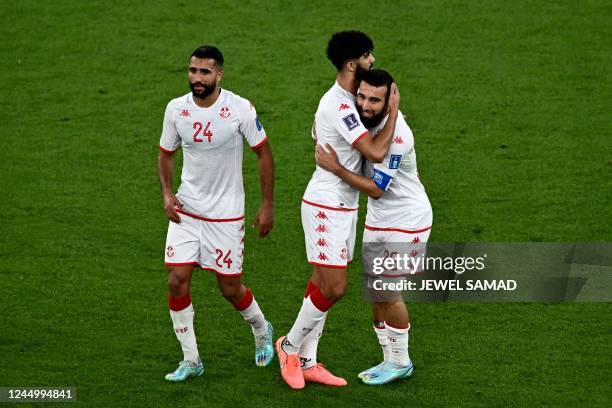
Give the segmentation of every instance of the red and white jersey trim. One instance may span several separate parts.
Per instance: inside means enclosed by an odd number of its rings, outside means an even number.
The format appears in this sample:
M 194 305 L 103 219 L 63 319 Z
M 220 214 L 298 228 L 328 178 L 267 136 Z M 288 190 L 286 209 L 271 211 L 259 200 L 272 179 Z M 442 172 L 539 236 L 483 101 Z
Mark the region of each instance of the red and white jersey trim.
M 352 142 L 351 146 L 354 147 L 355 147 L 358 142 L 370 132 L 366 131 L 365 131 Z
M 243 220 L 245 219 L 245 216 L 243 215 L 239 217 L 234 218 L 220 219 L 207 218 L 199 216 L 195 214 L 190 213 L 186 211 L 177 209 L 176 212 L 199 220 L 210 222 L 231 222 Z
M 166 153 L 171 154 L 175 153 L 178 149 L 178 148 L 174 150 L 170 150 L 163 148 L 165 147 L 159 146 L 159 150 L 160 150 Z
M 383 231 L 398 232 L 410 234 L 416 234 L 431 230 L 432 226 L 417 230 L 411 230 L 396 228 L 383 228 L 373 227 L 366 224 L 365 229 L 373 231 Z
M 186 266 L 190 265 L 192 266 L 196 266 L 203 270 L 211 272 L 213 272 L 218 275 L 223 276 L 237 276 L 242 274 L 242 272 L 236 273 L 224 273 L 212 268 L 205 267 L 201 266 L 198 262 L 176 263 L 173 263 L 165 262 L 164 265 L 169 266 Z
M 264 139 L 256 145 L 251 147 L 252 150 L 257 150 L 267 143 L 269 140 L 269 139 L 266 135 Z
M 348 265 L 335 265 L 325 264 L 311 261 L 307 262 L 312 265 L 336 269 L 347 269 L 348 267 Z
M 313 206 L 330 210 L 346 212 L 358 211 L 358 208 L 352 208 L 334 207 L 323 205 L 316 203 L 303 199 L 301 201 L 309 205 Z

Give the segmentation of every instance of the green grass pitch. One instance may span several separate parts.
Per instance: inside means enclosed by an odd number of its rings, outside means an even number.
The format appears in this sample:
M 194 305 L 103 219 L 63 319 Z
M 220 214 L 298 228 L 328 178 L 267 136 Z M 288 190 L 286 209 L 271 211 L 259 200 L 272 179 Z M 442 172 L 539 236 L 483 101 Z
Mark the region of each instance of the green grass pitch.
M 370 327 L 369 305 L 359 299 L 359 262 L 352 268 L 349 294 L 332 310 L 320 348 L 319 358 L 351 385 L 340 390 L 311 385 L 301 392 L 291 392 L 280 379 L 276 361 L 266 370 L 254 367 L 250 329 L 219 294 L 211 273 L 196 272 L 192 286 L 198 339 L 206 367 L 204 376 L 184 384 L 167 384 L 162 378 L 182 358 L 167 310 L 163 248 L 166 230 L 155 167 L 162 117 L 167 101 L 187 92 L 186 63 L 191 50 L 203 43 L 217 44 L 226 56 L 224 87 L 252 100 L 269 135 L 276 162 L 276 226 L 269 239 L 258 240 L 253 230 L 247 232 L 244 277 L 279 335 L 288 330 L 298 310 L 310 269 L 306 263 L 299 213 L 301 196 L 315 164 L 309 129 L 319 98 L 332 85 L 335 73 L 323 52 L 331 32 L 352 28 L 368 31 L 375 43 L 376 66 L 390 70 L 401 90 L 401 107 L 414 131 L 420 174 L 434 208 L 433 242 L 611 241 L 612 156 L 610 110 L 612 98 L 612 5 L 604 0 L 579 2 L 384 1 L 378 2 L 204 1 L 4 1 L 0 3 L 0 136 L 0 278 L 0 386 L 76 386 L 79 406 L 358 406 L 610 406 L 612 308 L 608 303 L 552 304 L 411 304 L 411 355 L 416 368 L 413 378 L 376 389 L 359 384 L 355 374 L 377 362 L 380 351 Z M 246 151 L 244 171 L 247 194 L 247 221 L 253 220 L 259 198 L 255 155 Z

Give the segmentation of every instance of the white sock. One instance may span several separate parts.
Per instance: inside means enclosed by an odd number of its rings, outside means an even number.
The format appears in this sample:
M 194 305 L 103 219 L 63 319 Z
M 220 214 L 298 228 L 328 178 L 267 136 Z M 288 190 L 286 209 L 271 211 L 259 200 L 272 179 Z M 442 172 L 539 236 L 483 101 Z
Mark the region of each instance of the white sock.
M 178 311 L 169 310 L 173 324 L 173 327 L 177 338 L 180 343 L 184 355 L 184 359 L 198 364 L 200 360 L 196 339 L 193 326 L 194 314 L 194 310 L 192 304 L 190 304 L 185 309 Z
M 402 366 L 406 366 L 410 364 L 410 360 L 408 352 L 408 346 L 409 336 L 408 332 L 410 327 L 403 329 L 394 328 L 386 324 L 387 333 L 389 338 L 391 352 L 389 356 L 389 360 Z
M 386 326 L 379 328 L 374 325 L 373 327 L 379 342 L 382 348 L 383 354 L 383 361 L 389 361 L 390 353 L 390 343 L 389 338 L 387 332 Z
M 310 296 L 304 300 L 300 310 L 293 326 L 286 337 L 287 341 L 283 343 L 283 349 L 289 354 L 294 354 L 298 353 L 305 338 L 324 317 L 327 313 L 318 309 L 312 302 Z
M 317 351 L 319 340 L 322 335 L 327 315 L 326 311 L 323 316 L 323 317 L 306 337 L 305 337 L 299 350 L 301 364 L 301 368 L 304 370 L 312 367 L 317 364 Z
M 246 308 L 240 311 L 239 311 L 242 316 L 251 326 L 253 334 L 256 336 L 267 334 L 267 323 L 263 314 L 256 300 L 254 298 L 250 305 Z

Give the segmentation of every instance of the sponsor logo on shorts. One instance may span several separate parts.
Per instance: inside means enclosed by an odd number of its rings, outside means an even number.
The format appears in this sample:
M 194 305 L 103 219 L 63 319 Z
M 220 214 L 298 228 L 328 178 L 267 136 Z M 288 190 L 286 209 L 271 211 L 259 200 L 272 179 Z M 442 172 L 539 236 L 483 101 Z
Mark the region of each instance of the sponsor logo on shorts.
M 416 237 L 412 240 L 412 244 L 417 244 L 421 242 L 418 236 Z
M 169 245 L 168 245 L 166 249 L 166 253 L 168 257 L 172 257 L 176 254 L 175 253 L 173 246 Z
M 340 255 L 341 259 L 347 259 L 347 248 L 342 248 L 341 253 Z
M 319 246 L 327 246 L 327 244 L 325 240 L 321 238 L 317 241 L 316 245 Z
M 320 260 L 324 261 L 328 260 L 328 257 L 323 253 L 319 253 L 318 258 Z
M 350 114 L 342 118 L 343 121 L 349 131 L 350 131 L 358 127 L 359 123 L 354 113 L 350 113 Z
M 323 219 L 327 219 L 326 213 L 322 212 L 324 211 L 319 211 L 317 215 L 316 214 L 316 218 Z
M 327 232 L 327 230 L 325 226 L 323 225 L 319 225 L 315 230 L 315 231 L 323 233 L 323 232 Z

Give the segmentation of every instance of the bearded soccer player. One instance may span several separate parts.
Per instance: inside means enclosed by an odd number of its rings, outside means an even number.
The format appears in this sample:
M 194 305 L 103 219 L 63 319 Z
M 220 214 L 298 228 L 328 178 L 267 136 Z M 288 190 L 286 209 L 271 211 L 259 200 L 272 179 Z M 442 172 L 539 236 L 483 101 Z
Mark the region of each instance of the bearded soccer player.
M 176 370 L 165 377 L 167 381 L 178 382 L 203 374 L 203 365 L 199 354 L 194 331 L 194 311 L 189 291 L 192 273 L 195 267 L 216 273 L 218 286 L 223 296 L 236 308 L 251 327 L 255 341 L 255 362 L 257 366 L 267 366 L 274 357 L 272 326 L 265 318 L 250 289 L 245 287 L 241 281 L 244 240 L 244 194 L 242 174 L 243 137 L 257 155 L 263 200 L 254 224 L 259 226 L 259 236 L 266 237 L 273 225 L 273 196 L 274 164 L 267 136 L 250 101 L 219 87 L 223 74 L 223 54 L 214 46 L 201 46 L 192 53 L 189 63 L 188 76 L 191 92 L 169 102 L 165 111 L 158 163 L 158 169 L 165 212 L 169 222 L 166 244 L 165 263 L 168 271 L 169 307 L 175 333 L 183 351 L 183 359 Z M 175 197 L 172 186 L 173 155 L 180 146 L 184 152 L 180 186 Z
M 343 386 L 348 383 L 342 378 L 335 376 L 318 363 L 316 356 L 319 339 L 322 333 L 328 310 L 344 295 L 347 285 L 347 266 L 351 262 L 355 239 L 358 201 L 358 191 L 331 172 L 317 166 L 303 197 L 301 211 L 308 261 L 314 267 L 300 311 L 289 333 L 277 340 L 276 345 L 283 379 L 293 389 L 302 389 L 308 381 L 334 386 Z M 399 94 L 394 87 L 389 103 L 390 109 L 389 125 L 383 128 L 378 138 L 374 139 L 360 121 L 355 105 L 355 97 L 360 77 L 371 68 L 374 62 L 372 41 L 366 34 L 356 31 L 346 31 L 333 34 L 327 46 L 327 55 L 337 70 L 336 82 L 321 99 L 315 117 L 314 131 L 320 143 L 332 145 L 337 152 L 341 163 L 354 172 L 361 168 L 362 155 L 374 162 L 382 161 L 391 143 L 399 101 Z
M 350 185 L 369 196 L 362 248 L 364 252 L 367 247 L 377 245 L 383 250 L 387 247 L 401 247 L 402 252 L 412 257 L 424 256 L 425 244 L 429 238 L 432 222 L 432 209 L 425 190 L 418 177 L 413 135 L 403 116 L 399 114 L 396 118 L 393 142 L 382 163 L 366 163 L 366 170 L 363 176 L 342 165 L 332 146 L 328 144 L 325 151 L 320 145 L 317 149 L 317 164 L 337 176 Z M 399 293 L 395 292 L 373 302 L 374 329 L 383 351 L 383 362 L 358 374 L 365 384 L 379 385 L 410 376 L 414 369 L 408 353 L 408 333 L 410 326 L 407 308 Z M 385 70 L 372 70 L 363 76 L 358 92 L 357 107 L 361 120 L 374 137 L 391 119 L 387 99 L 394 79 Z M 420 272 L 412 269 L 411 273 Z

